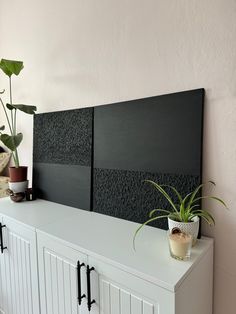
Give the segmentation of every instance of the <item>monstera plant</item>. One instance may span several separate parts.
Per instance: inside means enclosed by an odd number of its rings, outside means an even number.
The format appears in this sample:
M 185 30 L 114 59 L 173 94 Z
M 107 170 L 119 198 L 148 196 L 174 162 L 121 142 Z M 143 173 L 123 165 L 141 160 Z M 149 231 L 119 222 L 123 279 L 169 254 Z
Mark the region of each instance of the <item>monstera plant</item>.
M 15 167 L 10 167 L 10 177 L 11 175 L 11 169 L 20 173 L 22 173 L 23 168 L 28 168 L 26 167 L 21 167 L 18 154 L 18 148 L 21 143 L 23 138 L 23 134 L 17 131 L 17 112 L 21 111 L 27 114 L 34 114 L 37 109 L 35 106 L 20 104 L 16 104 L 13 102 L 12 83 L 12 75 L 18 76 L 24 67 L 23 63 L 22 61 L 18 61 L 3 59 L 1 59 L 0 64 L 0 68 L 3 72 L 9 79 L 9 101 L 5 105 L 1 96 L 5 93 L 5 90 L 0 91 L 0 102 L 2 107 L 5 114 L 7 125 L 10 133 L 5 133 L 5 126 L 0 126 L 0 139 L 3 144 L 12 152 L 12 156 L 14 161 Z M 27 171 L 26 174 L 27 177 Z M 15 180 L 18 181 L 18 179 Z

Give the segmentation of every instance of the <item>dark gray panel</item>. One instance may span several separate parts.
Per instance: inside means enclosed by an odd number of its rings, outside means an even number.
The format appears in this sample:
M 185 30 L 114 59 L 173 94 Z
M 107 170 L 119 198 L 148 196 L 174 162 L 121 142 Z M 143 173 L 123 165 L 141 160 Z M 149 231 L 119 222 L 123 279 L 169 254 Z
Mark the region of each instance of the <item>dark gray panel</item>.
M 201 171 L 202 120 L 203 102 L 204 89 L 185 92 L 124 102 L 110 105 L 95 107 L 94 112 L 94 165 L 96 168 L 115 169 L 120 169 L 155 172 L 160 173 L 169 173 L 199 175 Z
M 94 211 L 104 214 L 141 223 L 145 222 L 148 218 L 148 214 L 152 209 L 159 208 L 169 209 L 169 205 L 165 198 L 159 193 L 149 184 L 142 181 L 148 179 L 152 180 L 161 184 L 166 184 L 175 186 L 182 195 L 185 195 L 193 190 L 200 182 L 199 176 L 166 174 L 158 174 L 143 172 L 122 170 L 100 169 L 94 168 L 94 198 L 93 202 L 94 206 Z M 167 229 L 167 224 L 166 219 L 156 220 L 152 225 L 163 229 Z M 168 190 L 168 193 L 173 196 L 172 190 Z
M 80 109 L 47 113 L 34 115 L 34 162 L 63 164 L 87 166 L 91 166 L 91 159 L 93 112 L 93 108 L 83 108 L 85 109 Z
M 91 172 L 91 168 L 83 166 L 75 165 L 64 165 L 48 163 L 34 163 L 33 170 L 33 175 L 34 187 L 38 189 L 39 193 L 39 198 L 74 207 L 87 210 L 90 210 Z

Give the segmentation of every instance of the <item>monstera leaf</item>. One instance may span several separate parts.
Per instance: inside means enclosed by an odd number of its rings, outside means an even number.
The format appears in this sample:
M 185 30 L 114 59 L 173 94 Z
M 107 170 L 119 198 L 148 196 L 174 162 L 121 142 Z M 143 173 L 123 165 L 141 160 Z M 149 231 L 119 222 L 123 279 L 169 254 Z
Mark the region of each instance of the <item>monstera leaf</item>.
M 19 75 L 19 74 L 24 67 L 22 61 L 18 61 L 3 59 L 1 59 L 0 64 L 0 69 L 9 77 L 13 76 L 12 75 L 12 74 Z
M 6 107 L 10 110 L 17 109 L 24 112 L 24 113 L 31 114 L 35 114 L 36 109 L 37 110 L 36 106 L 27 105 L 19 104 L 6 104 Z
M 11 136 L 7 134 L 2 134 L 0 135 L 0 139 L 6 147 L 8 147 L 11 151 L 15 151 L 16 149 L 20 144 L 23 138 L 23 134 L 21 133 L 16 134 L 18 135 L 12 136 Z

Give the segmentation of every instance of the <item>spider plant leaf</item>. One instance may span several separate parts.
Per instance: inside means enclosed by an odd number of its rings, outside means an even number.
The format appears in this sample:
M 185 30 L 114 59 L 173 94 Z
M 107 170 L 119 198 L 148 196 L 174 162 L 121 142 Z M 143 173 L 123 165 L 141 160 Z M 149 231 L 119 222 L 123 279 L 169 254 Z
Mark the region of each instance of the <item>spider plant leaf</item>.
M 222 199 L 219 198 L 214 196 L 201 196 L 203 197 L 199 197 L 195 199 L 192 203 L 194 203 L 199 200 L 204 199 L 210 199 L 215 200 L 219 202 L 227 209 L 228 209 L 227 205 L 225 203 Z
M 173 190 L 177 196 L 179 200 L 180 204 L 181 203 L 183 199 L 182 198 L 182 197 L 178 191 L 177 190 L 177 189 L 172 186 L 168 185 L 159 185 L 162 187 L 167 187 Z
M 170 196 L 168 194 L 160 185 L 155 182 L 151 180 L 145 180 L 145 182 L 147 182 L 153 185 L 167 200 L 175 211 L 178 212 L 178 211 Z
M 174 212 L 173 212 L 167 216 L 169 217 L 169 218 L 175 221 L 181 221 L 181 219 L 179 213 L 178 211 L 178 213 Z
M 4 88 L 1 92 L 0 90 L 0 94 L 2 94 L 6 91 L 5 90 Z
M 212 226 L 213 224 L 214 226 L 214 222 L 210 220 L 209 219 L 209 218 L 203 215 L 200 214 L 196 216 L 200 217 L 205 220 L 208 224 Z M 192 220 L 192 218 L 197 217 L 194 215 L 189 218 Z
M 180 206 L 180 212 L 179 210 L 181 221 L 184 221 L 184 215 L 185 211 L 184 204 L 183 201 Z
M 200 204 L 195 204 L 197 205 L 194 205 L 187 209 L 187 212 L 186 212 L 188 216 L 189 216 L 194 209 L 194 207 L 201 207 L 200 206 Z M 197 208 L 199 209 L 201 208 Z
M 200 184 L 192 193 L 192 195 L 189 201 L 188 205 L 188 209 L 190 208 L 197 195 L 200 190 L 204 186 L 208 183 L 210 183 L 214 185 L 216 184 L 212 181 L 208 181 L 207 183 Z
M 185 206 L 185 203 L 190 196 L 191 196 L 193 192 L 190 192 L 192 193 L 188 193 L 184 198 L 183 201 L 182 201 Z
M 135 240 L 137 235 L 142 228 L 149 223 L 156 220 L 161 218 L 165 218 L 169 216 L 167 215 L 161 215 L 163 216 L 158 216 L 150 219 L 145 222 L 139 226 L 135 232 L 134 236 L 133 237 L 133 246 L 134 250 L 136 250 L 135 245 Z
M 215 221 L 212 215 L 206 210 L 196 210 L 192 212 L 192 216 L 194 216 L 190 218 L 193 218 L 195 216 L 199 216 L 205 219 L 210 225 L 214 225 L 215 223 Z
M 149 218 L 151 218 L 152 217 L 154 213 L 163 212 L 167 213 L 168 214 L 172 213 L 170 212 L 172 211 L 161 209 L 153 209 L 149 214 Z
M 200 205 L 198 204 L 196 204 L 194 205 L 189 208 L 189 212 L 190 212 L 196 207 L 200 207 Z
M 211 180 L 209 180 L 208 183 L 210 183 L 215 186 L 216 186 L 215 182 Z

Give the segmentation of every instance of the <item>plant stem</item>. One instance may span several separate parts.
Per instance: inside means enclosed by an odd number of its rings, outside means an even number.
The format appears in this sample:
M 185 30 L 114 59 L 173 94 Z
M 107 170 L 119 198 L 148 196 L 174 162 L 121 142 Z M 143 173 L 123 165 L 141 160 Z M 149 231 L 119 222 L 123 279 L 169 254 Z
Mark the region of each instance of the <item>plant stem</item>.
M 15 108 L 14 115 L 14 128 L 13 126 L 14 131 L 14 135 L 16 135 L 16 111 L 17 111 Z
M 9 76 L 9 85 L 10 89 L 9 87 L 10 104 L 12 105 L 12 87 L 11 80 L 11 76 Z M 13 135 L 15 135 L 15 130 L 13 116 L 13 112 L 11 109 L 11 119 L 12 127 Z
M 15 151 L 14 150 L 15 153 L 15 157 L 14 155 L 15 159 L 14 157 L 15 167 L 18 168 L 19 168 L 19 161 L 18 152 L 16 148 Z
M 12 87 L 11 80 L 11 76 L 9 76 L 9 80 L 10 92 L 10 103 L 12 106 Z
M 15 166 L 17 162 L 16 159 L 14 152 L 13 151 L 12 156 L 14 160 Z
M 14 120 L 13 117 L 13 110 L 11 110 L 11 114 L 12 128 L 12 132 L 15 137 L 16 133 L 16 109 L 14 109 Z M 13 158 L 15 163 L 15 167 L 18 168 L 19 166 L 19 158 L 17 149 L 17 147 L 13 153 Z M 10 90 L 9 88 L 10 94 L 10 104 L 12 105 L 13 103 L 12 98 L 13 100 L 12 93 L 12 85 L 11 76 L 9 76 L 9 84 Z
M 11 126 L 9 118 L 7 113 L 3 102 L 1 98 L 0 97 L 0 101 L 4 111 L 8 124 L 11 134 L 12 135 L 13 135 L 13 131 Z

